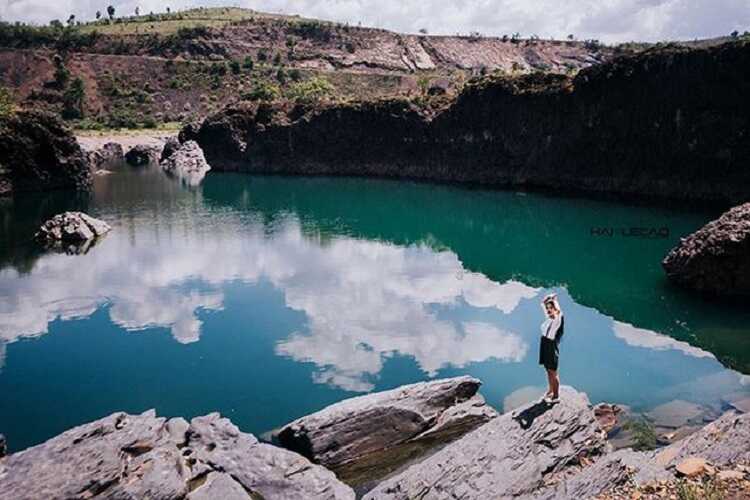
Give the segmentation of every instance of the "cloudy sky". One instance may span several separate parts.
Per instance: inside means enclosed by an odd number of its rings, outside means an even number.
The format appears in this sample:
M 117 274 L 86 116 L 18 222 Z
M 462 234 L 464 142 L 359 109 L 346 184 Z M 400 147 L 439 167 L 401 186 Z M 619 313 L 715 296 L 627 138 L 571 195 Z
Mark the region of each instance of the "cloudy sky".
M 543 37 L 563 37 L 573 33 L 579 38 L 596 38 L 608 42 L 637 40 L 658 41 L 672 39 L 689 39 L 725 35 L 734 30 L 750 30 L 750 0 L 444 0 L 247 0 L 157 0 L 110 0 L 120 13 L 132 13 L 137 5 L 144 12 L 160 12 L 168 5 L 174 9 L 214 5 L 234 5 L 270 12 L 302 15 L 414 33 L 423 28 L 434 34 L 451 34 L 478 31 L 486 35 L 519 32 L 525 35 L 536 34 Z M 54 18 L 65 18 L 72 12 L 80 19 L 90 19 L 98 8 L 104 11 L 109 2 L 105 0 L 0 0 L 0 16 L 3 20 L 45 23 Z

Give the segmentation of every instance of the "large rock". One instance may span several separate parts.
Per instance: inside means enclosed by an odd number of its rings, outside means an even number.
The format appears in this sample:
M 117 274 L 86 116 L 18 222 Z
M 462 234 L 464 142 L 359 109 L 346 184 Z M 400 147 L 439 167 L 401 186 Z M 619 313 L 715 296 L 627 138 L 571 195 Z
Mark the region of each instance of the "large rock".
M 21 191 L 61 189 L 72 189 L 87 190 L 91 188 L 92 180 L 87 157 L 71 132 L 55 115 L 37 111 L 21 111 L 0 118 L 0 195 L 7 195 Z
M 125 155 L 125 159 L 127 163 L 133 166 L 144 166 L 154 162 L 158 161 L 162 149 L 157 146 L 148 144 L 140 144 L 131 148 Z
M 683 239 L 677 247 L 671 250 L 662 263 L 668 278 L 678 284 L 697 291 L 720 295 L 750 295 L 750 203 L 745 203 L 726 212 L 718 219 L 710 222 L 694 233 Z
M 167 173 L 183 180 L 189 185 L 194 186 L 199 184 L 206 174 L 211 168 L 207 162 L 199 145 L 194 141 L 189 140 L 173 151 L 160 163 L 162 167 Z M 173 148 L 176 146 L 168 144 L 165 148 Z
M 387 480 L 365 495 L 365 499 L 378 500 L 419 498 L 423 500 L 460 498 L 464 500 L 498 498 L 532 494 L 545 486 L 547 480 L 580 463 L 584 457 L 592 457 L 608 451 L 605 433 L 598 424 L 587 397 L 571 388 L 563 387 L 561 391 L 561 403 L 554 405 L 537 402 L 496 418 L 447 446 L 430 457 Z
M 403 386 L 393 390 L 347 399 L 311 415 L 300 418 L 282 428 L 277 437 L 280 444 L 336 471 L 340 478 L 351 484 L 359 484 L 380 477 L 422 454 L 434 446 L 454 439 L 497 416 L 497 411 L 486 405 L 483 398 L 477 393 L 481 382 L 475 378 L 463 376 L 455 378 L 424 382 Z
M 95 171 L 106 166 L 122 162 L 124 158 L 123 148 L 121 144 L 114 142 L 105 143 L 101 148 L 87 152 L 89 162 L 92 169 Z
M 166 140 L 160 156 L 160 163 L 167 159 L 182 146 L 178 138 L 174 136 L 169 136 Z
M 0 461 L 0 500 L 95 498 L 116 499 L 159 499 L 164 500 L 218 498 L 229 500 L 254 498 L 277 499 L 354 499 L 354 493 L 349 487 L 338 481 L 332 473 L 296 454 L 258 441 L 253 435 L 242 433 L 230 421 L 215 414 L 194 418 L 189 424 L 181 418 L 168 420 L 158 417 L 153 410 L 138 415 L 116 413 L 97 421 L 74 428 L 42 444 L 9 456 Z

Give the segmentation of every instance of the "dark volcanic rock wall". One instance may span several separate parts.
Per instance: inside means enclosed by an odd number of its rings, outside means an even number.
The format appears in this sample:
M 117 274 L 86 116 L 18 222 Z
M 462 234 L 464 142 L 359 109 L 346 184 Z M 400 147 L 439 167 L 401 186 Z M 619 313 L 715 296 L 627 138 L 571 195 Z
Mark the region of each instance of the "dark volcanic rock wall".
M 0 196 L 20 191 L 59 189 L 66 188 L 87 189 L 91 187 L 91 174 L 87 158 L 73 135 L 57 117 L 47 113 L 32 111 L 22 111 L 0 119 Z
M 433 114 L 409 102 L 397 100 L 327 106 L 307 113 L 277 105 L 239 104 L 207 119 L 199 130 L 188 130 L 182 136 L 198 140 L 213 168 L 268 173 L 358 175 L 415 178 L 499 186 L 522 186 L 567 191 L 614 193 L 631 196 L 731 203 L 746 199 L 750 193 L 750 79 L 750 43 L 741 42 L 700 49 L 669 47 L 619 59 L 583 70 L 576 77 L 536 74 L 514 78 L 493 77 L 468 85 L 451 106 Z

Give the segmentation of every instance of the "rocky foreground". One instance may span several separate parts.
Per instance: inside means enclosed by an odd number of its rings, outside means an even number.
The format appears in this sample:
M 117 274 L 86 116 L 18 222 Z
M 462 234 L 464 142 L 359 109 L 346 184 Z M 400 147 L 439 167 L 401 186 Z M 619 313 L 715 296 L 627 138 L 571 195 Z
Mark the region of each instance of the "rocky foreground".
M 57 189 L 72 189 L 89 190 L 92 182 L 88 159 L 69 129 L 65 127 L 60 119 L 49 113 L 26 110 L 12 113 L 0 118 L 0 196 L 13 194 L 18 192 Z
M 738 42 L 707 48 L 668 47 L 622 57 L 583 69 L 574 77 L 542 73 L 520 76 L 492 76 L 469 83 L 456 99 L 437 109 L 402 99 L 324 105 L 310 108 L 280 104 L 241 102 L 207 118 L 199 128 L 185 128 L 182 138 L 197 140 L 213 169 L 269 173 L 377 176 L 471 183 L 486 186 L 521 186 L 562 192 L 613 193 L 623 196 L 733 203 L 745 201 L 750 193 L 750 170 L 744 167 L 750 160 L 750 81 L 744 76 L 750 72 L 750 42 Z
M 361 463 L 374 466 L 373 456 L 385 462 L 401 455 L 386 453 L 428 432 L 440 433 L 446 424 L 455 430 L 447 440 L 436 440 L 430 453 L 414 457 L 364 494 L 364 499 L 432 499 L 543 498 L 547 499 L 620 498 L 661 492 L 668 492 L 710 474 L 720 492 L 725 481 L 739 497 L 750 494 L 750 470 L 736 464 L 750 463 L 750 414 L 730 412 L 689 437 L 656 452 L 612 451 L 605 432 L 585 395 L 564 386 L 560 404 L 552 405 L 536 401 L 505 415 L 495 416 L 476 395 L 476 379 L 462 377 L 414 385 L 344 401 L 287 425 L 279 434 L 293 433 L 293 439 L 280 438 L 282 446 L 298 447 L 305 440 L 307 457 L 258 440 L 252 435 L 240 432 L 229 420 L 213 414 L 191 420 L 158 418 L 152 410 L 140 415 L 116 414 L 70 430 L 37 446 L 0 459 L 0 499 L 70 498 L 247 499 L 354 499 L 355 492 L 321 464 Z
M 736 296 L 750 296 L 750 202 L 730 209 L 716 220 L 710 222 L 694 233 L 682 239 L 679 245 L 670 251 L 661 264 L 670 280 L 687 288 L 713 295 Z

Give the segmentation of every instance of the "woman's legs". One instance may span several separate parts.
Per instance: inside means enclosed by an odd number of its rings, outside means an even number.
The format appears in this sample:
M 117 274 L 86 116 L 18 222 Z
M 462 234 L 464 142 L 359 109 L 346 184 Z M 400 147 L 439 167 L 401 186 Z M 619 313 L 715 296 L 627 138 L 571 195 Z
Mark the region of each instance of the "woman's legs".
M 557 370 L 547 370 L 548 372 L 549 383 L 551 390 L 552 397 L 555 399 L 559 398 L 559 392 L 560 384 L 559 375 Z
M 548 382 L 548 388 L 545 394 L 545 397 L 549 397 L 553 396 L 554 392 L 554 383 L 552 375 L 553 371 L 549 369 L 546 369 L 546 371 Z

